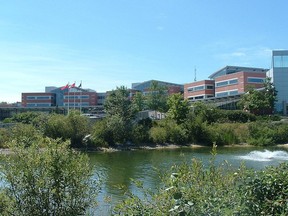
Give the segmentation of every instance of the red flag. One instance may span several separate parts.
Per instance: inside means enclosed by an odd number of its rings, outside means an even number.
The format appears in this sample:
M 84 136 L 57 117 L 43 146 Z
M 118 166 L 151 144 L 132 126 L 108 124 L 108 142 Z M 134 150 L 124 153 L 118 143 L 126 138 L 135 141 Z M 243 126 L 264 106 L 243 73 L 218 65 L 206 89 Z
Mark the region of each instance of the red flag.
M 74 83 L 69 87 L 71 88 L 75 88 L 75 83 Z
M 61 90 L 65 90 L 65 89 L 69 88 L 69 84 L 64 85 L 66 86 L 61 87 Z

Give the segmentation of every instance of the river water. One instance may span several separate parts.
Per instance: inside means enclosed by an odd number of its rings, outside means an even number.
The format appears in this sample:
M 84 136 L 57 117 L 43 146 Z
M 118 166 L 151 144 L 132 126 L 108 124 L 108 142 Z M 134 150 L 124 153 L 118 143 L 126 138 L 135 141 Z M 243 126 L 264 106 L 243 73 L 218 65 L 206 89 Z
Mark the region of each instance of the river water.
M 141 192 L 135 187 L 131 179 L 141 180 L 146 188 L 153 189 L 160 185 L 159 175 L 159 171 L 168 171 L 172 165 L 189 161 L 193 158 L 201 159 L 204 163 L 209 161 L 211 158 L 211 148 L 205 147 L 199 148 L 186 148 L 168 149 L 125 151 L 106 153 L 89 153 L 89 156 L 96 172 L 102 176 L 103 184 L 102 182 L 101 191 L 98 198 L 99 204 L 97 211 L 99 215 L 109 215 L 111 211 L 111 206 L 125 198 L 125 192 L 128 190 L 133 193 L 141 196 Z M 257 169 L 262 169 L 269 165 L 275 165 L 288 160 L 288 149 L 282 148 L 269 148 L 267 149 L 251 147 L 218 147 L 217 150 L 216 163 L 220 163 L 226 160 L 237 169 L 243 161 L 247 167 Z M 109 202 L 106 201 L 108 197 Z

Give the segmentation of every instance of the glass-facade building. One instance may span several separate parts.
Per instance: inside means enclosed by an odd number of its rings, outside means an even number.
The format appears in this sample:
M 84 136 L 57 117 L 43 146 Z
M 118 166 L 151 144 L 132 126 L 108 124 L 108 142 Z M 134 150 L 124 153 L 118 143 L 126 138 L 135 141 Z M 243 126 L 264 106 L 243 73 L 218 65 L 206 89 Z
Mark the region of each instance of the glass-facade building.
M 275 105 L 276 111 L 284 114 L 285 115 L 287 114 L 287 110 L 288 92 L 288 50 L 274 50 L 276 51 L 272 51 L 272 72 L 271 77 L 277 91 L 277 101 Z

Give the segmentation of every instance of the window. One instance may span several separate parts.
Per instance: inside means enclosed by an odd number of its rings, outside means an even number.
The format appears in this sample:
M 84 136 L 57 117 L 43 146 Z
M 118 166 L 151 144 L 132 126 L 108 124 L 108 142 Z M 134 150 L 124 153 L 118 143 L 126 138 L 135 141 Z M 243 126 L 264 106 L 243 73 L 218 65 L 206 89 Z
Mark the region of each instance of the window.
M 206 89 L 214 89 L 214 86 L 212 85 L 208 85 L 207 84 Z
M 220 93 L 216 93 L 216 97 L 221 97 L 228 96 L 228 92 L 222 92 Z
M 199 91 L 204 89 L 204 86 L 203 85 L 201 86 L 194 87 L 194 91 Z
M 265 78 L 258 78 L 248 77 L 247 80 L 248 83 L 264 83 Z
M 224 81 L 216 83 L 216 86 L 219 87 L 225 86 L 228 85 L 228 81 Z
M 274 56 L 273 59 L 273 66 L 276 67 L 288 67 L 288 56 L 284 56 L 285 55 L 281 56 Z
M 197 96 L 196 95 L 195 100 L 199 99 L 203 99 L 205 97 L 203 96 Z
M 27 100 L 35 100 L 35 97 L 33 96 L 27 96 Z
M 193 92 L 194 88 L 193 90 L 193 87 L 190 87 L 186 90 L 189 92 Z
M 35 99 L 40 100 L 49 100 L 51 98 L 48 96 L 39 96 Z
M 232 90 L 234 91 L 230 91 L 229 94 L 230 95 L 237 95 L 238 94 L 238 90 Z
M 237 84 L 238 84 L 238 79 L 232 79 L 234 80 L 230 80 L 229 83 L 230 85 Z

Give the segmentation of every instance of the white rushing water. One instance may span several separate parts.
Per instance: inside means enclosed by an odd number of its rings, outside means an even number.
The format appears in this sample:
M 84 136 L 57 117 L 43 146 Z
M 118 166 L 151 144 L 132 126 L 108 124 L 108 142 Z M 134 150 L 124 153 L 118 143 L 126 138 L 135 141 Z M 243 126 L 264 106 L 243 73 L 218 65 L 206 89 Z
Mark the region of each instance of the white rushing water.
M 288 160 L 288 153 L 284 151 L 273 151 L 265 150 L 263 151 L 253 151 L 247 154 L 248 155 L 241 156 L 237 156 L 241 159 L 245 160 L 260 161 L 271 161 L 275 160 L 280 161 L 284 161 Z

